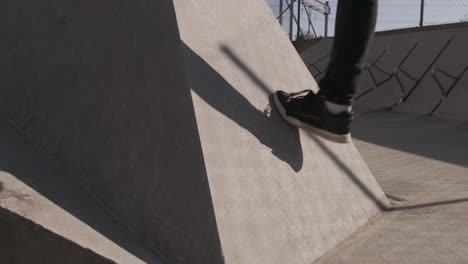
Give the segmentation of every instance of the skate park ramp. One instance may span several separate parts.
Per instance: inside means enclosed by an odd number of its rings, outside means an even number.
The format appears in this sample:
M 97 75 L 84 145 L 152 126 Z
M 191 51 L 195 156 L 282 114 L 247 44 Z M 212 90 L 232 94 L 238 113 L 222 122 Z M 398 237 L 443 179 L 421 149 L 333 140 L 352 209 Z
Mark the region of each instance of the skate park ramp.
M 409 113 L 434 115 L 463 121 L 468 119 L 468 111 L 466 103 L 468 96 L 467 88 L 468 82 L 468 56 L 466 49 L 468 42 L 468 23 L 460 23 L 458 24 L 444 25 L 410 29 L 398 30 L 376 33 L 370 49 L 367 64 L 362 77 L 356 101 L 357 107 L 367 112 L 388 109 Z M 329 38 L 321 41 L 302 52 L 301 56 L 314 76 L 318 79 L 322 78 L 326 69 L 333 40 Z
M 318 87 L 264 1 L 242 0 L 225 3 L 213 0 L 191 1 L 134 1 L 129 3 L 78 1 L 25 1 L 4 2 L 8 23 L 1 25 L 1 32 L 8 32 L 2 53 L 0 107 L 2 122 L 2 187 L 1 205 L 25 219 L 117 263 L 310 263 L 337 245 L 389 206 L 385 196 L 353 144 L 342 145 L 328 142 L 285 124 L 270 106 L 270 94 L 277 89 L 293 91 Z
M 356 263 L 464 263 L 467 259 L 466 211 L 468 198 L 468 126 L 467 122 L 465 68 L 467 63 L 466 50 L 467 23 L 377 33 L 372 44 L 354 110 L 358 113 L 353 122 L 353 137 L 355 144 L 384 191 L 393 199 L 393 210 L 322 257 L 316 262 L 321 264 Z M 326 69 L 333 40 L 329 38 L 321 41 L 300 54 L 316 79 L 321 79 Z M 402 93 L 399 81 L 404 88 Z

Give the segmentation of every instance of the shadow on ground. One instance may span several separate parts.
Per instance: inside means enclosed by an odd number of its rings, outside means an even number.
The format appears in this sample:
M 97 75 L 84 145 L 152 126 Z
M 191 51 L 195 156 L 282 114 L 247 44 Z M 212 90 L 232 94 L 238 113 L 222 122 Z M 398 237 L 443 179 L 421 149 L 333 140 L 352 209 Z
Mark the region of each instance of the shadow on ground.
M 363 141 L 413 154 L 462 166 L 468 167 L 468 124 L 456 121 L 444 120 L 436 117 L 420 116 L 392 111 L 378 112 L 358 115 L 353 125 L 353 137 Z
M 355 185 L 378 207 L 383 211 L 391 211 L 410 210 L 431 207 L 441 206 L 449 204 L 454 204 L 468 202 L 468 198 L 460 198 L 438 201 L 433 201 L 422 203 L 407 205 L 403 204 L 399 205 L 393 205 L 388 203 L 375 195 L 367 185 L 361 181 L 358 175 L 355 174 L 352 169 L 347 166 L 338 156 L 338 155 L 325 144 L 319 140 L 313 133 L 309 132 L 307 134 L 309 139 L 313 140 L 316 144 L 335 164 L 352 182 Z
M 413 155 L 427 158 L 466 168 L 468 168 L 468 128 L 466 123 L 450 120 L 446 120 L 435 117 L 423 116 L 418 116 L 411 114 L 392 111 L 383 111 L 358 115 L 353 126 L 353 137 L 364 142 L 407 153 Z M 468 197 L 460 197 L 460 195 L 453 194 L 454 198 L 445 200 L 422 202 L 415 204 L 405 202 L 388 209 L 395 210 L 408 210 L 468 202 Z M 402 153 L 401 157 L 406 157 Z

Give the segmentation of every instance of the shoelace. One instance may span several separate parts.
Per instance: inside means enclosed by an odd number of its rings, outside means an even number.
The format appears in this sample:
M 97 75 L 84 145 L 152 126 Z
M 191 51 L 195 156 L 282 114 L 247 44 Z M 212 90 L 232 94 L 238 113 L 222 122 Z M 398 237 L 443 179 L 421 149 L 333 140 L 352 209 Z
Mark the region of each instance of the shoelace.
M 304 90 L 292 93 L 289 93 L 289 96 L 285 103 L 287 103 L 293 100 L 300 99 L 304 97 L 309 93 L 313 91 L 308 89 L 307 89 L 305 90 Z

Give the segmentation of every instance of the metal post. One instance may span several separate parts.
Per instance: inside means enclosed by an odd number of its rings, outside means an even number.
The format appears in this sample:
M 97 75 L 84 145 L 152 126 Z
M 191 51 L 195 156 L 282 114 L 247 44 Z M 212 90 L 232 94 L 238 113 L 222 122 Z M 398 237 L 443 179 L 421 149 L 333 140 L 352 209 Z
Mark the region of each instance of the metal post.
M 290 7 L 289 5 L 290 13 L 290 26 L 289 35 L 291 42 L 293 39 L 293 31 L 294 15 L 294 7 L 293 9 L 294 0 L 291 0 Z
M 310 33 L 311 29 L 312 29 L 314 36 L 315 37 L 317 37 L 317 35 L 314 27 L 313 26 L 311 19 L 310 14 L 304 1 L 302 3 L 306 14 L 308 19 L 308 31 L 306 32 Z
M 421 0 L 420 19 L 420 27 L 423 27 L 424 25 L 424 14 L 425 4 L 425 0 Z
M 328 26 L 330 10 L 329 2 L 327 0 L 326 4 L 325 2 L 326 12 L 324 12 L 325 18 L 325 23 L 324 36 L 327 37 L 328 37 Z
M 280 13 L 279 21 L 280 25 L 283 25 L 283 0 L 280 0 L 279 7 L 279 15 Z
M 300 13 L 301 9 L 301 0 L 298 0 L 298 7 L 297 11 L 298 9 L 297 25 L 297 35 L 296 39 L 300 39 L 299 38 L 301 31 L 301 11 Z

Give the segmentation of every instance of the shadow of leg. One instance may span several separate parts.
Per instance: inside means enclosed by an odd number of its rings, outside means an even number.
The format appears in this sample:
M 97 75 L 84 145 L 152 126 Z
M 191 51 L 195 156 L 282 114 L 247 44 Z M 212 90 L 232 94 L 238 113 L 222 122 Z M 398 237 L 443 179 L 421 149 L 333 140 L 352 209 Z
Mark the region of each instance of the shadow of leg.
M 188 76 L 191 83 L 191 88 L 198 96 L 212 107 L 248 131 L 254 136 L 263 144 L 271 149 L 273 154 L 279 159 L 289 164 L 292 169 L 297 172 L 302 168 L 303 160 L 302 151 L 298 129 L 289 126 L 281 119 L 277 111 L 272 111 L 270 116 L 257 109 L 240 93 L 231 85 L 205 61 L 193 51 L 188 46 L 184 45 L 184 54 L 185 54 Z M 270 90 L 255 76 L 257 84 L 265 90 Z M 245 65 L 241 69 L 248 69 Z M 253 75 L 246 73 L 247 75 L 252 77 Z

